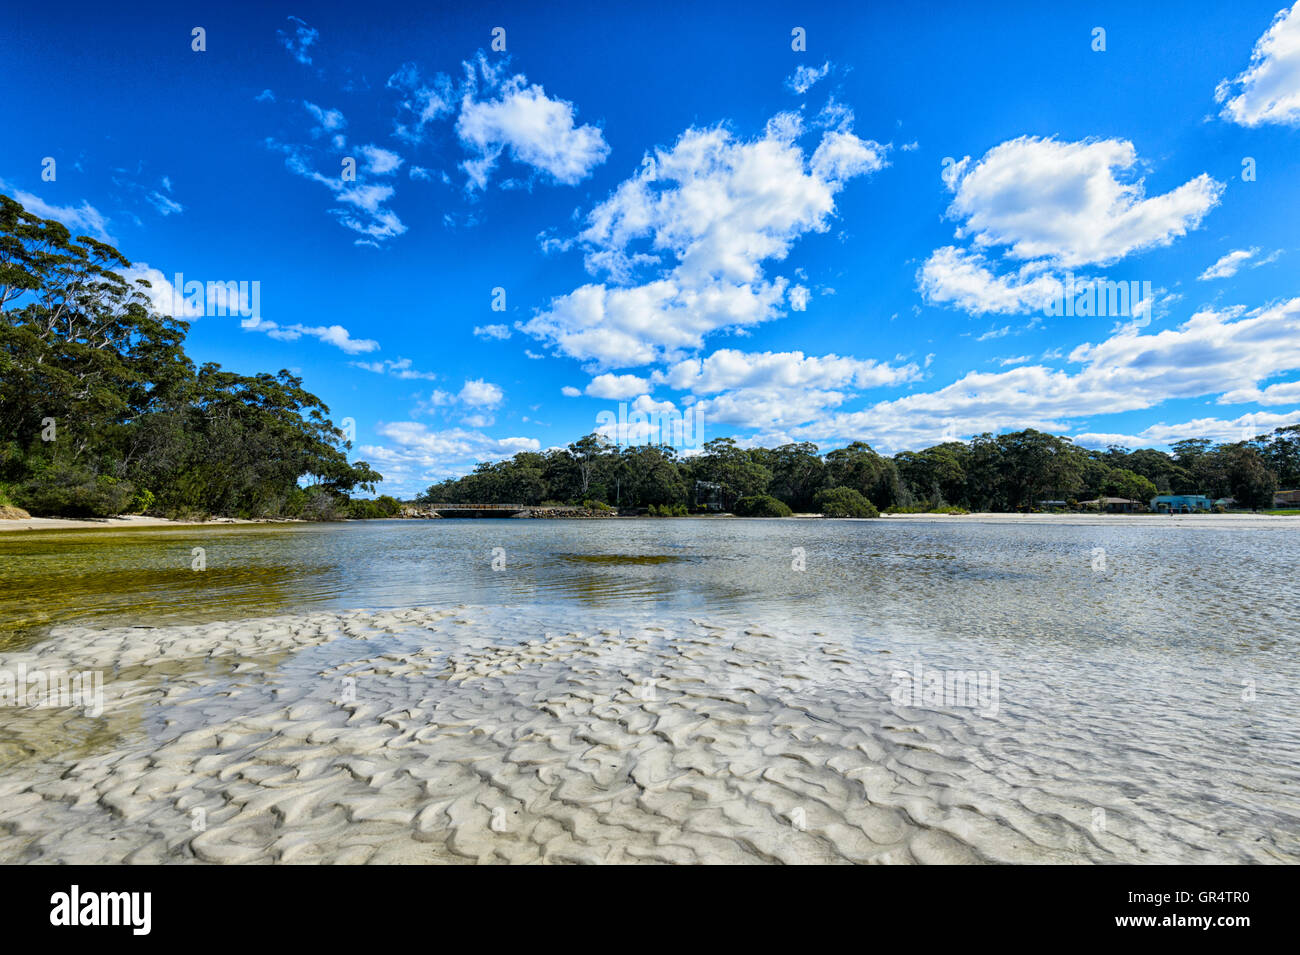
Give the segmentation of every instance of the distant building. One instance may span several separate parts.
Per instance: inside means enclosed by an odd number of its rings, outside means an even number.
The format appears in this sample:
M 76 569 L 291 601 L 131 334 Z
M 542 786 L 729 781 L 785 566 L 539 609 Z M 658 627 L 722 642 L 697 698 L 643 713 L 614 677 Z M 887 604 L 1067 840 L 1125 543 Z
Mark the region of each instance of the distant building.
M 1095 508 L 1110 513 L 1133 513 L 1145 509 L 1141 501 L 1116 497 L 1101 497 L 1097 499 L 1080 502 L 1082 506 Z
M 1300 507 L 1300 489 L 1294 489 L 1290 490 L 1280 490 L 1274 493 L 1273 508 L 1296 508 Z
M 1204 495 L 1161 495 L 1151 499 L 1150 506 L 1151 511 L 1159 513 L 1171 513 L 1175 514 L 1184 513 L 1211 512 L 1213 504 L 1210 498 Z
M 695 485 L 695 502 L 697 507 L 702 507 L 708 511 L 723 511 L 722 495 L 723 489 L 721 484 L 696 480 Z

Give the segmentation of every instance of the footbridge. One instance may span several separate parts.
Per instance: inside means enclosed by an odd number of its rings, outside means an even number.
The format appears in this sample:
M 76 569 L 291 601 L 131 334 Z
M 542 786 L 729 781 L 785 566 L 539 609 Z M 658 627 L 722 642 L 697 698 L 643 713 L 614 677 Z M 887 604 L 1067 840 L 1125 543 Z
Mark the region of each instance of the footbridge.
M 523 504 L 435 504 L 420 504 L 421 509 L 442 518 L 510 518 L 527 511 L 537 509 Z

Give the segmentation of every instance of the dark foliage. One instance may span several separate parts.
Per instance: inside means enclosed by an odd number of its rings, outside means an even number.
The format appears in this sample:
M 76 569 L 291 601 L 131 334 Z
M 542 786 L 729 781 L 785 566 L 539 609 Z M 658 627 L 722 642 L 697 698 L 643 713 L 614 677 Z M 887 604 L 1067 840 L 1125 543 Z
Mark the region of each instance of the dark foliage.
M 0 194 L 0 492 L 33 513 L 99 516 L 146 508 L 165 514 L 219 514 L 237 516 L 335 516 L 355 488 L 371 491 L 382 477 L 363 462 L 349 463 L 345 435 L 328 419 L 329 409 L 289 371 L 244 377 L 208 363 L 196 368 L 182 349 L 188 323 L 150 310 L 146 282 L 128 283 L 120 273 L 131 265 L 115 248 L 85 236 L 73 237 L 62 224 L 33 216 L 14 200 Z

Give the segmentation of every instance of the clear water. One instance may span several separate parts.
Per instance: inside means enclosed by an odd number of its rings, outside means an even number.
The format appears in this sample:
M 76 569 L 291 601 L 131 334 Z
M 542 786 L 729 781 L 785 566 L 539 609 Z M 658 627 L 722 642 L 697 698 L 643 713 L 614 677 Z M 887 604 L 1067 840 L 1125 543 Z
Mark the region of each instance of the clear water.
M 672 519 L 617 521 L 444 520 L 24 533 L 0 535 L 0 640 L 30 642 L 59 621 L 156 624 L 230 619 L 321 608 L 384 608 L 454 604 L 567 608 L 574 615 L 597 610 L 740 615 L 757 621 L 787 618 L 870 634 L 907 634 L 938 645 L 956 641 L 1015 653 L 1068 648 L 1082 653 L 1165 648 L 1222 660 L 1254 660 L 1291 674 L 1300 630 L 1293 575 L 1300 564 L 1300 526 L 1210 527 L 1160 524 L 1107 526 L 984 524 L 970 522 Z M 191 570 L 195 547 L 203 547 L 206 570 Z M 802 548 L 804 571 L 792 570 L 794 548 Z
M 996 718 L 956 712 L 948 746 L 997 780 L 997 799 L 979 810 L 987 818 L 1073 791 L 1140 813 L 1157 832 L 1153 852 L 1207 852 L 1206 858 L 1300 858 L 1300 623 L 1293 582 L 1300 559 L 1300 525 L 1128 522 L 1014 524 L 1000 521 L 666 519 L 581 521 L 449 520 L 0 534 L 0 651 L 26 649 L 51 639 L 51 626 L 200 623 L 326 609 L 470 606 L 500 644 L 522 643 L 549 630 L 658 626 L 669 636 L 695 618 L 777 634 L 784 670 L 794 673 L 832 642 L 851 647 L 872 665 L 838 673 L 834 685 L 809 679 L 794 696 L 866 721 L 881 719 L 876 700 L 889 691 L 891 672 L 916 666 L 998 672 L 1000 701 Z M 959 801 L 988 795 L 977 786 L 952 790 Z M 1263 855 L 1236 854 L 1241 846 L 1269 845 Z M 190 569 L 201 546 L 207 569 Z

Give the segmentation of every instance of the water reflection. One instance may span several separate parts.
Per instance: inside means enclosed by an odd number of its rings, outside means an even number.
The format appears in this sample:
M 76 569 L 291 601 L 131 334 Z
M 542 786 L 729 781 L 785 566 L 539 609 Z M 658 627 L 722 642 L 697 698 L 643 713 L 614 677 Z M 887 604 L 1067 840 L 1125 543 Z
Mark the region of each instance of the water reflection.
M 50 625 L 63 622 L 152 624 L 230 619 L 323 608 L 379 608 L 467 603 L 519 608 L 551 604 L 573 613 L 616 608 L 824 620 L 861 633 L 906 632 L 932 639 L 1000 646 L 1196 647 L 1212 654 L 1293 647 L 1300 630 L 1290 592 L 1292 569 L 1300 558 L 1300 537 L 1284 527 L 1223 528 L 1152 525 L 998 525 L 963 522 L 752 520 L 531 521 L 482 519 L 473 521 L 382 521 L 341 524 L 34 532 L 0 535 L 0 647 L 38 639 Z M 194 547 L 205 548 L 206 570 L 190 569 Z M 1104 570 L 1094 567 L 1096 550 L 1105 552 Z

